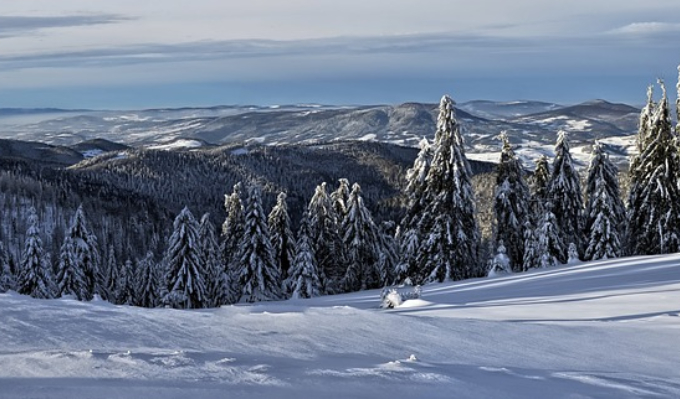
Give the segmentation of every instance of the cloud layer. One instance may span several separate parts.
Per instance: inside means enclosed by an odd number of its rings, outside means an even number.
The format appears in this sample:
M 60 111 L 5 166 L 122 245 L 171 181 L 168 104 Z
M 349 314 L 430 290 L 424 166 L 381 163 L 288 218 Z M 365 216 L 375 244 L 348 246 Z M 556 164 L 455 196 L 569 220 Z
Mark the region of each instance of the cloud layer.
M 674 1 L 660 0 L 640 4 L 635 1 L 574 1 L 567 4 L 532 0 L 467 2 L 434 0 L 421 2 L 376 0 L 371 2 L 352 0 L 342 3 L 320 0 L 227 2 L 208 0 L 166 0 L 162 10 L 139 1 L 93 2 L 79 0 L 36 1 L 38 9 L 4 4 L 0 4 L 0 104 L 4 104 L 2 93 L 10 91 L 23 99 L 40 88 L 67 93 L 69 88 L 100 90 L 107 88 L 203 85 L 207 84 L 239 86 L 251 84 L 249 91 L 261 90 L 263 81 L 290 91 L 291 100 L 302 100 L 295 87 L 306 87 L 304 95 L 310 96 L 314 85 L 362 85 L 391 93 L 391 86 L 411 87 L 402 94 L 404 100 L 417 100 L 418 88 L 454 83 L 463 88 L 473 81 L 479 83 L 479 93 L 495 93 L 484 82 L 498 87 L 496 98 L 515 99 L 527 93 L 525 86 L 533 78 L 537 85 L 530 93 L 547 100 L 565 101 L 558 92 L 542 93 L 540 87 L 560 83 L 570 92 L 575 84 L 591 85 L 583 88 L 584 96 L 618 76 L 622 87 L 641 86 L 659 76 L 674 79 L 674 68 L 680 60 L 679 23 L 670 18 L 680 14 L 680 4 Z M 356 98 L 338 97 L 337 102 L 369 103 L 382 97 L 363 93 Z M 383 82 L 383 86 L 369 85 L 365 82 Z

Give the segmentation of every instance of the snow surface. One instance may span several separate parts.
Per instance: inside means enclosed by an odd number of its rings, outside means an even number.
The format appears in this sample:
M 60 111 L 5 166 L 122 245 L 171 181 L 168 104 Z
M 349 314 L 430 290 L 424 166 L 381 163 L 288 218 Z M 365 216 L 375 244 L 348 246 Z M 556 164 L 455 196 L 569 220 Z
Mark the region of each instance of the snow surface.
M 183 149 L 203 147 L 203 143 L 197 140 L 185 139 L 179 139 L 165 144 L 149 146 L 148 149 L 161 150 L 174 150 Z
M 680 346 L 680 254 L 650 257 L 636 257 L 536 270 L 527 273 L 424 286 L 421 300 L 410 300 L 393 310 L 379 310 L 380 290 L 334 296 L 189 311 L 116 306 L 102 301 L 80 302 L 71 299 L 37 300 L 12 293 L 0 294 L 0 397 L 361 397 L 419 398 L 428 397 L 556 397 L 659 398 L 680 396 Z

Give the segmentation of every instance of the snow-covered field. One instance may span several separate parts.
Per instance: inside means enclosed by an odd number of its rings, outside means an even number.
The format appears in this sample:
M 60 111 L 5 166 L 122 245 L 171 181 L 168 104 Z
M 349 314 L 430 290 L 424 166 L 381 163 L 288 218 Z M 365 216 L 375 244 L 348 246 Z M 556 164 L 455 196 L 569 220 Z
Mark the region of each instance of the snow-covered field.
M 435 397 L 582 397 L 647 398 L 680 397 L 680 254 L 654 257 L 636 257 L 555 268 L 514 275 L 424 286 L 422 299 L 408 301 L 395 310 L 379 310 L 379 291 L 294 301 L 224 307 L 220 309 L 189 311 L 116 306 L 100 301 L 84 303 L 66 299 L 42 301 L 11 293 L 0 295 L 0 397 Z

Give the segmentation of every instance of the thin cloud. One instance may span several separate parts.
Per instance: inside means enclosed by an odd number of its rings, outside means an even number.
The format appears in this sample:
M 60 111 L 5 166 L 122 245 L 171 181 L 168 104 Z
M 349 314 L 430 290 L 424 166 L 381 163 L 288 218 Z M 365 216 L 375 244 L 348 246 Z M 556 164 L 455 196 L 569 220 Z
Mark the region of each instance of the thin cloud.
M 43 29 L 56 28 L 76 27 L 116 23 L 133 19 L 127 16 L 108 14 L 102 14 L 98 15 L 78 15 L 56 16 L 0 16 L 0 37 L 5 37 L 18 36 Z
M 650 35 L 680 32 L 680 23 L 652 22 L 635 22 L 609 31 L 610 34 L 627 35 Z

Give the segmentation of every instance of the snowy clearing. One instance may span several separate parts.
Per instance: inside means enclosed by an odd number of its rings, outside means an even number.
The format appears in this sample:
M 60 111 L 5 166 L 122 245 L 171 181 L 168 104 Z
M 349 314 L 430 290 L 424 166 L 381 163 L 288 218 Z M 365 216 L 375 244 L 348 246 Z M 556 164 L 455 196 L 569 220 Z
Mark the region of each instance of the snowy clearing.
M 500 277 L 424 286 L 421 300 L 409 300 L 394 310 L 379 310 L 379 290 L 313 299 L 232 306 L 206 310 L 143 309 L 95 301 L 87 303 L 67 299 L 37 300 L 11 293 L 0 294 L 0 397 L 447 397 L 580 397 L 651 398 L 680 396 L 680 348 L 680 255 L 637 257 L 565 266 Z

